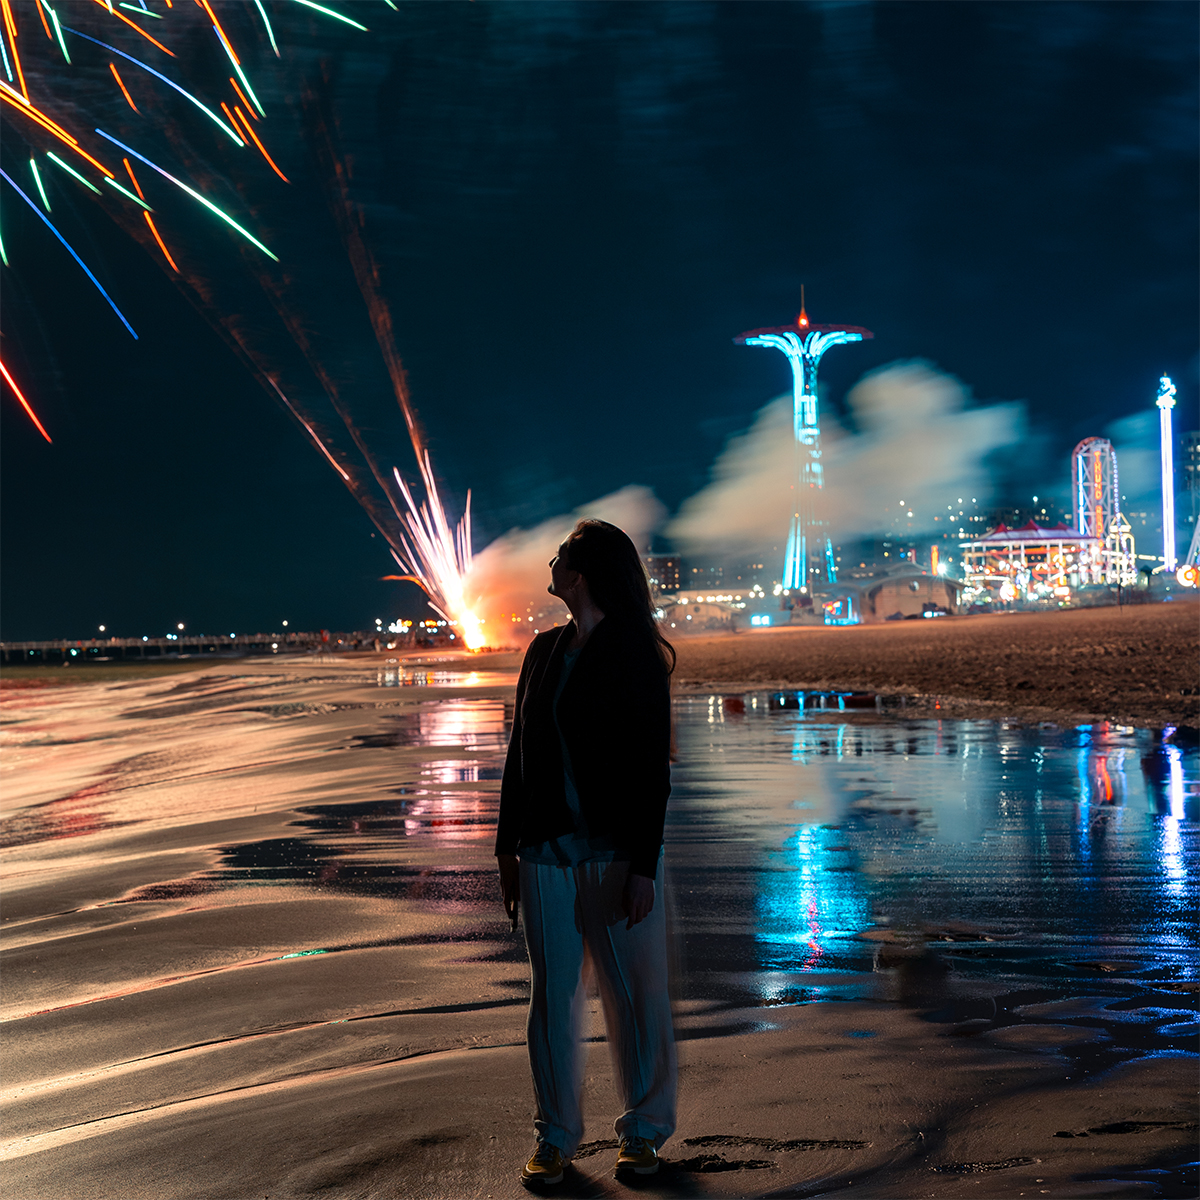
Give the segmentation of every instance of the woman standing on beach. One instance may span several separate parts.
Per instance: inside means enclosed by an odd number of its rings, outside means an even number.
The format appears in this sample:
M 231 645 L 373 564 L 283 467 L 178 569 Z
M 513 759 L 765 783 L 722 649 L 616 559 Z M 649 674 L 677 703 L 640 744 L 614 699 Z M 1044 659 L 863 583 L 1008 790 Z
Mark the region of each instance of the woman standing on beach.
M 644 566 L 630 537 L 607 521 L 583 520 L 575 527 L 551 562 L 550 593 L 565 602 L 573 620 L 537 636 L 527 651 L 519 679 L 512 736 L 503 777 L 496 848 L 504 906 L 515 926 L 520 907 L 533 976 L 527 1038 L 536 1099 L 536 1147 L 521 1175 L 527 1183 L 557 1184 L 583 1135 L 581 1023 L 585 1006 L 584 963 L 588 958 L 596 971 L 618 1092 L 626 1108 L 614 1125 L 621 1144 L 615 1170 L 649 1174 L 658 1169 L 657 1150 L 675 1130 L 676 1061 L 668 986 L 664 904 L 656 902 L 655 886 L 669 792 L 670 724 L 669 676 L 676 656 L 657 628 Z

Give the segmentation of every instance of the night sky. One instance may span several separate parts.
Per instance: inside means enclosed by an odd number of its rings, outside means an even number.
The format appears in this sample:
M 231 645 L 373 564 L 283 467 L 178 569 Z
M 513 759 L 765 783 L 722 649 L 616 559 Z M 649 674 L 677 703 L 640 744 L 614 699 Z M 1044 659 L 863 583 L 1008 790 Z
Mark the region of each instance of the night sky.
M 221 333 L 218 310 L 295 384 L 294 398 L 314 413 L 322 402 L 282 324 L 271 327 L 262 282 L 269 279 L 385 465 L 416 473 L 330 205 L 329 128 L 392 314 L 398 349 L 447 495 L 473 494 L 477 546 L 637 482 L 651 487 L 670 512 L 704 485 L 721 447 L 790 382 L 783 356 L 733 346 L 737 332 L 793 319 L 804 283 L 812 320 L 868 326 L 876 339 L 829 354 L 820 371 L 834 412 L 863 372 L 897 360 L 924 359 L 961 380 L 979 402 L 1024 401 L 1029 437 L 997 467 L 1001 499 L 1063 487 L 1072 445 L 1150 407 L 1163 371 L 1180 386 L 1177 429 L 1197 425 L 1197 7 L 1190 3 L 407 3 L 341 2 L 366 35 L 278 2 L 270 6 L 284 58 L 275 60 L 249 5 L 219 4 L 270 117 L 258 129 L 292 185 L 277 180 L 258 159 L 238 158 L 195 110 L 140 78 L 143 113 L 135 118 L 105 78 L 107 57 L 81 46 L 72 70 L 42 53 L 47 109 L 76 130 L 102 125 L 199 180 L 281 257 L 278 269 L 190 201 L 163 196 L 160 223 L 209 299 L 202 303 L 78 184 L 53 176 L 53 216 L 138 330 L 136 343 L 11 188 L 2 184 L 4 357 L 55 439 L 46 445 L 6 389 L 2 400 L 3 638 L 164 633 L 183 621 L 193 630 L 350 629 L 424 611 L 416 588 L 379 581 L 396 568 L 362 508 Z M 199 91 L 222 70 L 195 30 L 196 52 L 163 68 Z M 27 130 L 4 112 L 4 169 L 29 191 Z

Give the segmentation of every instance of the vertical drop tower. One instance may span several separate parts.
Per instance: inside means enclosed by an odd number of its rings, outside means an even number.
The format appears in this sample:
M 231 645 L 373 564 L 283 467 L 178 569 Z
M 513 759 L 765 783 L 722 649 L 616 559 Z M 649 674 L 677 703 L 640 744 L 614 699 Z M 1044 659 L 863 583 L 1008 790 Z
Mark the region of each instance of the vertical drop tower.
M 784 589 L 811 593 L 813 583 L 838 581 L 833 550 L 821 499 L 824 482 L 820 436 L 817 385 L 818 365 L 824 353 L 831 347 L 873 338 L 873 332 L 859 326 L 812 324 L 805 311 L 802 287 L 802 306 L 793 326 L 750 330 L 735 337 L 735 344 L 779 349 L 788 359 L 792 368 L 794 405 L 793 424 L 797 458 L 796 497 L 786 551 L 782 584 Z

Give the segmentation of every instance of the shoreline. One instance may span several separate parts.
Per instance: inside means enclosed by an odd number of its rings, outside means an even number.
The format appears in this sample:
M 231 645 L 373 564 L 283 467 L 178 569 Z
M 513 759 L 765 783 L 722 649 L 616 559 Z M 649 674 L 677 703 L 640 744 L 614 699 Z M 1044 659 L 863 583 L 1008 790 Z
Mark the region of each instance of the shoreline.
M 1200 697 L 1195 668 L 1200 658 L 1200 597 L 1155 605 L 1004 614 L 986 614 L 850 627 L 797 626 L 674 637 L 678 660 L 673 682 L 676 693 L 768 691 L 778 689 L 871 692 L 898 704 L 904 715 L 1061 724 L 1104 721 L 1134 727 L 1200 729 Z M 8 666 L 0 669 L 0 691 L 126 681 L 201 672 L 230 675 L 303 664 L 319 670 L 393 666 L 402 669 L 471 663 L 488 672 L 517 671 L 524 649 L 504 648 L 478 653 L 449 648 L 420 650 L 350 651 L 333 654 L 97 665 L 81 664 L 69 671 L 49 666 Z
M 1200 652 L 1200 603 L 1193 600 L 1155 606 L 971 616 L 846 628 L 794 627 L 731 634 L 686 636 L 674 642 L 679 659 L 674 684 L 679 691 L 800 689 L 869 691 L 887 697 L 904 697 L 907 715 L 1064 723 L 1109 722 L 1143 728 L 1200 727 L 1200 707 L 1195 668 Z

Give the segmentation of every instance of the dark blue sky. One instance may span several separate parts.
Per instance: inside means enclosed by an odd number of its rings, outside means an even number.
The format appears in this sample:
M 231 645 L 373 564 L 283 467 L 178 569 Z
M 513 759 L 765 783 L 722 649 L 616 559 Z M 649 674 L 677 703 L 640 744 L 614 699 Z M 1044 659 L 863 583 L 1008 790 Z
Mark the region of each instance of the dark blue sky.
M 220 5 L 270 116 L 259 128 L 293 186 L 239 157 L 188 106 L 146 86 L 140 118 L 115 102 L 104 56 L 78 52 L 74 74 L 46 59 L 47 108 L 75 129 L 100 124 L 189 175 L 240 215 L 282 259 L 277 269 L 190 202 L 162 194 L 155 211 L 193 281 L 318 416 L 324 402 L 261 285 L 274 287 L 386 466 L 413 464 L 330 207 L 320 121 L 327 118 L 386 294 L 411 387 L 448 493 L 473 489 L 478 544 L 636 482 L 650 485 L 671 511 L 702 485 L 721 446 L 788 383 L 783 358 L 734 347 L 733 334 L 793 317 L 804 282 L 813 319 L 867 325 L 876 340 L 829 355 L 821 370 L 833 407 L 866 369 L 918 356 L 961 378 L 979 400 L 1025 400 L 1031 441 L 1004 466 L 1013 495 L 1059 483 L 1073 443 L 1148 405 L 1163 370 L 1180 383 L 1179 427 L 1195 425 L 1197 378 L 1196 6 L 1184 3 L 421 3 L 389 7 L 363 1 L 352 8 L 368 35 L 274 5 L 283 59 L 276 61 L 246 5 Z M 395 567 L 361 509 L 204 313 L 81 187 L 55 176 L 52 213 L 140 332 L 136 344 L 7 184 L 0 197 L 11 268 L 4 270 L 4 353 L 56 440 L 47 447 L 6 392 L 3 401 L 3 637 L 161 633 L 182 620 L 195 629 L 358 627 L 420 607 L 407 587 L 378 582 Z M 172 69 L 200 92 L 220 68 L 197 33 Z M 5 124 L 4 169 L 28 178 L 26 129 Z

